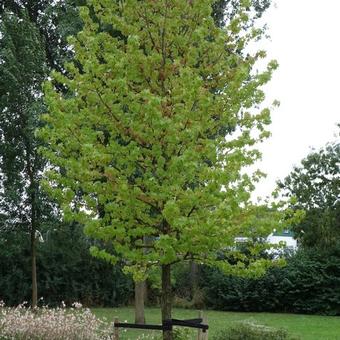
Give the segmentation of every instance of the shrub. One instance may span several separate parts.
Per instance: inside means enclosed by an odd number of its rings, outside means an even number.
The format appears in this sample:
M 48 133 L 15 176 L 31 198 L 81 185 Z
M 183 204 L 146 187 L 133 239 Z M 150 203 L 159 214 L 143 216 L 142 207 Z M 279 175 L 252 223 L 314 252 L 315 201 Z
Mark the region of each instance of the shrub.
M 200 280 L 200 286 L 204 293 L 206 307 L 218 310 L 258 312 L 283 312 L 313 314 L 340 315 L 340 246 L 323 252 L 319 250 L 304 250 L 289 258 L 285 267 L 269 269 L 264 276 L 257 279 L 229 276 L 216 269 L 205 267 L 201 267 Z
M 76 300 L 87 306 L 115 306 L 128 304 L 134 296 L 134 286 L 131 277 L 125 275 L 118 264 L 114 266 L 91 256 L 89 251 L 90 241 L 83 236 L 81 227 L 65 225 L 56 225 L 55 228 L 42 233 L 45 241 L 38 244 L 37 255 L 37 265 L 38 295 L 44 297 L 44 302 L 52 306 L 57 306 L 62 300 L 69 304 Z M 29 234 L 22 232 L 1 230 L 1 220 L 0 222 L 0 300 L 4 300 L 8 306 L 15 306 L 24 301 L 30 301 L 31 294 L 30 249 L 30 243 Z
M 45 339 L 54 340 L 89 340 L 110 339 L 110 329 L 107 323 L 96 318 L 89 309 L 79 309 L 80 304 L 74 304 L 74 307 L 69 309 L 61 308 L 56 308 L 52 309 L 45 307 L 35 309 L 25 308 L 23 304 L 15 308 L 8 308 L 0 303 L 0 340 L 7 340 L 11 339 L 22 340 L 41 340 Z
M 277 329 L 257 324 L 253 322 L 240 322 L 227 329 L 220 331 L 219 333 L 212 337 L 212 340 L 264 340 L 262 339 L 271 340 L 288 340 L 299 339 L 290 335 L 283 329 Z

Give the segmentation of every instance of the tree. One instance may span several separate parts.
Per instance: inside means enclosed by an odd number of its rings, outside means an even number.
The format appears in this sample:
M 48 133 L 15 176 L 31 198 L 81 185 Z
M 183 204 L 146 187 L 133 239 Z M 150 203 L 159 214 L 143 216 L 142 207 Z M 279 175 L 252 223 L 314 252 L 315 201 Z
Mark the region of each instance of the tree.
M 36 306 L 37 300 L 36 249 L 37 236 L 41 227 L 50 208 L 45 196 L 41 191 L 39 182 L 45 163 L 42 157 L 37 153 L 38 142 L 34 135 L 35 131 L 39 124 L 39 116 L 44 108 L 41 98 L 41 85 L 46 73 L 45 56 L 42 41 L 36 26 L 29 21 L 27 13 L 23 11 L 19 16 L 9 12 L 3 13 L 0 30 L 2 37 L 0 43 L 0 137 L 1 181 L 0 202 L 1 210 L 4 216 L 5 225 L 9 228 L 18 228 L 29 231 L 31 240 L 32 286 L 32 307 Z
M 329 143 L 318 151 L 314 151 L 301 161 L 301 165 L 294 167 L 293 171 L 282 181 L 277 184 L 285 196 L 294 197 L 292 208 L 305 210 L 305 217 L 295 228 L 296 233 L 301 240 L 303 245 L 307 247 L 318 247 L 327 248 L 339 242 L 340 234 L 340 179 L 339 175 L 340 171 L 340 142 Z
M 36 262 L 36 236 L 41 232 L 33 230 L 44 228 L 56 222 L 55 213 L 59 210 L 40 190 L 40 176 L 46 164 L 45 160 L 37 153 L 37 146 L 41 143 L 35 136 L 34 132 L 40 123 L 39 116 L 44 109 L 42 97 L 41 84 L 52 68 L 63 71 L 63 64 L 73 53 L 67 46 L 66 36 L 78 32 L 81 27 L 81 22 L 75 5 L 82 4 L 81 0 L 69 0 L 54 2 L 43 0 L 24 1 L 6 0 L 0 4 L 1 25 L 0 34 L 1 39 L 0 44 L 0 130 L 1 188 L 0 200 L 1 209 L 5 215 L 3 219 L 4 228 L 16 231 L 31 230 L 32 280 L 32 306 L 36 305 L 37 295 Z
M 150 266 L 160 265 L 162 281 L 162 320 L 171 319 L 171 293 L 170 270 L 172 264 L 182 261 L 195 261 L 219 265 L 228 271 L 240 271 L 244 269 L 262 272 L 266 260 L 250 261 L 246 267 L 240 260 L 233 265 L 226 261 L 218 261 L 220 253 L 229 250 L 235 237 L 243 232 L 243 223 L 238 223 L 247 208 L 251 190 L 258 175 L 250 176 L 241 173 L 241 169 L 257 160 L 260 156 L 254 145 L 267 137 L 266 125 L 270 122 L 269 109 L 251 114 L 251 109 L 262 102 L 264 97 L 261 86 L 268 82 L 277 63 L 271 62 L 264 73 L 253 72 L 256 61 L 265 56 L 264 52 L 257 52 L 253 55 L 241 53 L 250 41 L 259 37 L 260 30 L 244 29 L 250 18 L 242 6 L 225 29 L 217 28 L 211 16 L 212 1 L 128 1 L 117 4 L 101 0 L 90 1 L 94 12 L 85 7 L 81 11 L 84 27 L 77 37 L 70 40 L 75 52 L 75 61 L 66 65 L 67 74 L 54 73 L 52 81 L 46 84 L 46 100 L 50 113 L 45 116 L 46 126 L 38 133 L 49 145 L 41 150 L 53 167 L 47 174 L 46 190 L 61 202 L 65 218 L 75 219 L 84 224 L 88 235 L 113 245 L 113 254 L 94 246 L 91 253 L 115 263 L 118 258 L 124 258 L 126 271 L 134 274 L 135 279 L 142 280 Z M 111 26 L 125 38 L 119 39 L 104 31 L 99 31 L 99 23 Z M 58 91 L 58 84 L 62 84 L 69 90 L 66 95 Z M 164 331 L 164 339 L 172 339 L 172 331 Z

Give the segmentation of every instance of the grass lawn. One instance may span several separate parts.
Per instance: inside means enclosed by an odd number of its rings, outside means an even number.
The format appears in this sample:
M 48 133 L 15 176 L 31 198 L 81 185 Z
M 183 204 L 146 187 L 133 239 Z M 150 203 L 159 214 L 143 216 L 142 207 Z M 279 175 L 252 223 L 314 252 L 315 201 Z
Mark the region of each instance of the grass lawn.
M 219 330 L 227 327 L 236 321 L 248 320 L 252 320 L 264 325 L 287 329 L 293 335 L 299 336 L 303 340 L 340 340 L 340 317 L 288 314 L 260 313 L 243 313 L 229 312 L 207 311 L 204 312 L 208 319 L 209 329 L 209 334 L 212 335 Z M 114 317 L 118 317 L 120 321 L 134 322 L 134 309 L 131 307 L 123 307 L 125 308 L 103 309 L 93 309 L 94 314 L 99 317 L 106 317 L 110 322 Z M 160 324 L 160 309 L 156 308 L 147 308 L 146 313 L 147 323 L 156 324 Z M 198 316 L 198 312 L 193 310 L 179 309 L 174 309 L 173 317 L 179 319 L 194 318 Z M 135 340 L 143 331 L 128 330 L 122 339 L 126 339 Z

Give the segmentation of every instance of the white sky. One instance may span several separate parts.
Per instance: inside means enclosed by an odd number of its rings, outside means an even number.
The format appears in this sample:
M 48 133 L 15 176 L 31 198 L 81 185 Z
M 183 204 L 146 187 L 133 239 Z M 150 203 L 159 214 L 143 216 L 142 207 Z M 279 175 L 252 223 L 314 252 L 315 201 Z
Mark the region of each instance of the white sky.
M 273 136 L 262 145 L 263 161 L 256 165 L 267 174 L 267 178 L 258 184 L 254 197 L 269 195 L 275 187 L 275 181 L 288 175 L 294 165 L 298 165 L 301 159 L 305 157 L 310 152 L 312 147 L 318 148 L 330 141 L 335 139 L 336 123 L 340 123 L 340 22 L 339 18 L 340 10 L 340 0 L 325 0 L 321 2 L 316 0 L 273 0 L 275 3 L 264 17 L 264 21 L 268 24 L 271 41 L 266 44 L 266 49 L 270 57 L 278 60 L 280 66 L 265 91 L 269 100 L 278 99 L 282 105 L 273 112 L 271 131 Z

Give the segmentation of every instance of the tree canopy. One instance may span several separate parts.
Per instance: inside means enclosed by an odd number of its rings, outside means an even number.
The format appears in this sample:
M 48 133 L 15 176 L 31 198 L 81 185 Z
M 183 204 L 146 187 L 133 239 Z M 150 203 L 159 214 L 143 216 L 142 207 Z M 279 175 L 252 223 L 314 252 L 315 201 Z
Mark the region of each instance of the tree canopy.
M 287 196 L 294 197 L 294 204 L 291 206 L 295 209 L 304 209 L 306 214 L 304 219 L 294 228 L 298 235 L 301 239 L 304 246 L 311 247 L 328 247 L 339 242 L 340 230 L 340 203 L 339 199 L 340 195 L 340 146 L 339 142 L 333 142 L 318 150 L 311 152 L 307 157 L 302 160 L 300 165 L 295 167 L 291 173 L 282 181 L 278 183 L 282 193 Z
M 47 97 L 50 113 L 45 118 L 48 124 L 40 133 L 50 144 L 44 151 L 45 156 L 56 166 L 57 171 L 50 171 L 50 183 L 55 195 L 63 202 L 64 212 L 84 222 L 88 233 L 98 238 L 113 242 L 117 254 L 123 254 L 129 266 L 143 267 L 153 263 L 169 264 L 184 259 L 210 260 L 216 256 L 216 250 L 233 241 L 233 237 L 240 232 L 231 222 L 239 215 L 241 203 L 247 203 L 252 185 L 252 179 L 240 173 L 241 168 L 254 162 L 260 155 L 252 146 L 268 135 L 265 127 L 269 122 L 269 109 L 253 114 L 249 110 L 264 99 L 260 86 L 268 81 L 277 64 L 271 63 L 267 71 L 260 74 L 252 74 L 252 66 L 263 54 L 257 53 L 244 59 L 235 52 L 254 38 L 254 32 L 245 35 L 241 40 L 236 38 L 248 16 L 242 10 L 225 30 L 217 28 L 210 17 L 211 2 L 188 3 L 179 1 L 162 3 L 154 2 L 139 3 L 136 12 L 134 0 L 121 6 L 100 1 L 92 1 L 97 17 L 101 22 L 114 25 L 127 39 L 120 40 L 105 32 L 98 32 L 98 24 L 94 23 L 85 7 L 81 10 L 85 25 L 84 30 L 70 42 L 74 45 L 76 61 L 82 66 L 67 64 L 68 76 L 54 73 L 55 80 L 66 85 L 73 96 L 61 96 L 51 82 L 46 85 Z M 239 132 L 237 136 L 211 138 L 227 125 L 238 126 Z M 70 207 L 80 191 L 82 196 L 77 214 Z M 144 252 L 143 237 L 153 237 L 148 252 Z M 116 255 L 111 253 L 110 258 L 115 262 Z
M 178 261 L 191 260 L 213 264 L 218 260 L 219 254 L 233 245 L 235 236 L 248 231 L 240 221 L 245 215 L 253 183 L 259 175 L 249 176 L 241 172 L 243 168 L 254 163 L 261 155 L 254 146 L 269 136 L 266 127 L 270 122 L 269 109 L 254 110 L 265 98 L 261 86 L 268 82 L 277 64 L 272 61 L 264 72 L 256 72 L 253 65 L 266 54 L 260 50 L 252 54 L 240 53 L 252 41 L 261 35 L 261 31 L 249 28 L 248 1 L 242 6 L 225 28 L 217 28 L 211 15 L 213 1 L 130 1 L 115 3 L 102 0 L 94 0 L 80 10 L 85 27 L 70 43 L 75 53 L 75 61 L 66 65 L 66 74 L 54 73 L 52 81 L 46 83 L 45 90 L 49 112 L 44 118 L 46 124 L 40 131 L 40 135 L 48 145 L 41 150 L 51 164 L 46 186 L 53 196 L 60 201 L 66 218 L 75 219 L 84 224 L 86 233 L 113 246 L 113 254 L 93 246 L 92 253 L 115 263 L 121 256 L 125 261 L 125 269 L 141 279 L 150 265 L 162 266 L 162 300 L 163 320 L 171 318 L 170 266 Z M 243 261 L 237 261 L 235 266 L 226 261 L 219 261 L 227 271 L 246 269 Z M 265 260 L 257 260 L 248 262 L 248 270 L 261 271 Z M 118 35 L 99 28 L 110 25 Z M 60 92 L 57 87 L 60 83 L 67 91 Z

